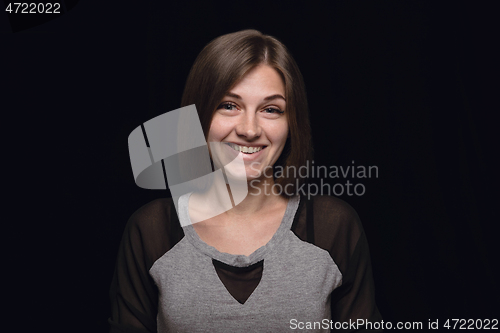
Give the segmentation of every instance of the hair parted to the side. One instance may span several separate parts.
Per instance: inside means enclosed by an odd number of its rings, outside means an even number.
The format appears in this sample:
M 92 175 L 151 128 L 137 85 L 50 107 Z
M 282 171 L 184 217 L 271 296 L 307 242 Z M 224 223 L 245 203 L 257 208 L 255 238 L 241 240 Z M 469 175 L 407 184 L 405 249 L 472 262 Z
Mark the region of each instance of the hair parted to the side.
M 303 79 L 298 67 L 287 48 L 280 42 L 272 36 L 265 35 L 256 30 L 245 30 L 218 37 L 205 46 L 196 59 L 188 76 L 180 107 L 195 104 L 205 136 L 207 137 L 213 116 L 218 106 L 228 91 L 239 82 L 248 71 L 260 64 L 265 64 L 275 69 L 282 76 L 285 86 L 286 110 L 289 129 L 289 135 L 282 154 L 274 166 L 297 168 L 306 165 L 306 161 L 312 159 L 312 143 L 306 94 Z M 289 177 L 289 173 L 284 171 L 281 177 L 275 178 L 275 183 L 283 187 L 289 184 L 286 191 L 280 191 L 284 197 L 289 193 L 295 193 L 297 181 Z M 299 185 L 305 180 L 299 178 Z

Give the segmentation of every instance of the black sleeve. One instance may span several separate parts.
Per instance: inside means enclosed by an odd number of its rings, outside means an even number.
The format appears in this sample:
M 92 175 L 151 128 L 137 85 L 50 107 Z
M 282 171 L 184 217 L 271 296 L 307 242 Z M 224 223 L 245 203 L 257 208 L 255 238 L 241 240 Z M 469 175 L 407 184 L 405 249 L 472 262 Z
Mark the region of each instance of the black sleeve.
M 332 197 L 316 197 L 313 212 L 314 220 L 314 233 L 317 245 L 328 250 L 342 274 L 342 285 L 333 291 L 331 297 L 331 314 L 333 322 L 344 323 L 360 319 L 370 322 L 380 322 L 382 318 L 378 310 L 375 299 L 375 291 L 368 243 L 358 215 L 354 209 L 342 200 Z
M 364 233 L 362 233 L 358 241 L 354 251 L 350 257 L 347 264 L 344 268 L 342 285 L 332 293 L 332 319 L 336 322 L 347 322 L 350 320 L 354 321 L 361 319 L 372 323 L 376 322 L 380 323 L 382 319 L 375 302 L 375 295 L 374 284 L 372 276 L 371 263 L 367 241 Z
M 155 261 L 159 258 L 178 242 L 182 236 L 182 232 L 171 199 L 158 199 L 142 207 L 133 214 L 126 225 L 120 245 L 114 274 L 110 290 L 111 310 L 111 316 L 108 321 L 110 325 L 110 332 L 157 332 L 156 321 L 158 301 L 158 290 L 153 280 L 149 274 L 149 270 Z

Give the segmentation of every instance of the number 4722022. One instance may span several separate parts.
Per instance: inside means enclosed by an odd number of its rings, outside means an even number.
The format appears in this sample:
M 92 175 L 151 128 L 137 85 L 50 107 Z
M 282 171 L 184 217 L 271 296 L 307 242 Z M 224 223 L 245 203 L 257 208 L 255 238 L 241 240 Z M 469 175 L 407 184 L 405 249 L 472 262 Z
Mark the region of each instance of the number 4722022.
M 10 13 L 19 14 L 60 14 L 61 4 L 59 3 L 13 3 L 9 2 L 5 10 Z
M 475 319 L 477 320 L 471 319 L 448 319 L 443 326 L 448 329 L 498 329 L 498 319 Z

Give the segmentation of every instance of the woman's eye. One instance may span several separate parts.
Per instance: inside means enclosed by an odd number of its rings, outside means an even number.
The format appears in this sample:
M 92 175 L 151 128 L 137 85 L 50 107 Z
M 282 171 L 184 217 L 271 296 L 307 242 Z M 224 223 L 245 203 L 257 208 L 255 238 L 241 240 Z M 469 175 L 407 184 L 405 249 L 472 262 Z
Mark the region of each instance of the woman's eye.
M 279 114 L 283 114 L 284 112 L 284 111 L 274 108 L 267 108 L 263 110 L 265 111 L 264 112 L 268 114 L 274 114 L 272 113 Z
M 219 105 L 218 109 L 228 110 L 233 111 L 231 110 L 236 110 L 236 105 L 228 103 L 221 103 L 223 104 Z

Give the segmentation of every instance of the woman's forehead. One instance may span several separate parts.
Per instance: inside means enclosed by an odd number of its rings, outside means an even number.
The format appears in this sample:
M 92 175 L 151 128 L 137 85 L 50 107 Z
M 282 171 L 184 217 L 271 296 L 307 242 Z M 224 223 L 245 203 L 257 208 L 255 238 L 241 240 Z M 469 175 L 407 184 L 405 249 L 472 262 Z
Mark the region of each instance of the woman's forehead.
M 266 65 L 260 65 L 247 72 L 226 94 L 226 96 L 239 99 L 243 99 L 247 96 L 257 95 L 263 99 L 268 100 L 280 98 L 286 102 L 285 85 L 281 76 L 274 68 Z

